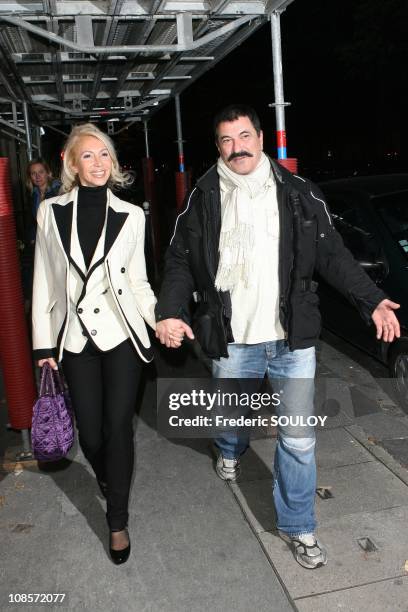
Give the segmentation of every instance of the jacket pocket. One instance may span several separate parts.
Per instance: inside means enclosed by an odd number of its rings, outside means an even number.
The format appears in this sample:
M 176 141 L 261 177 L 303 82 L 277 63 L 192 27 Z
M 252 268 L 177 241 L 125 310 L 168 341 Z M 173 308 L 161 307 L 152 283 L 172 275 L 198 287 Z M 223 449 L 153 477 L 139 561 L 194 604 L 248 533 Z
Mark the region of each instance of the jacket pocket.
M 194 318 L 192 325 L 193 331 L 204 353 L 211 358 L 218 358 L 221 356 L 227 356 L 227 352 L 226 343 L 223 339 L 224 335 L 221 318 L 221 314 L 212 308 L 206 303 L 199 306 Z
M 321 330 L 321 316 L 319 310 L 319 299 L 317 294 L 311 291 L 308 291 L 294 296 L 292 302 L 292 335 L 294 339 L 305 341 L 314 341 L 319 337 Z
M 46 313 L 50 313 L 53 309 L 57 301 L 57 299 L 56 298 L 52 298 L 49 303 L 46 309 Z
M 298 246 L 297 250 L 298 254 L 297 261 L 297 275 L 302 278 L 312 277 L 315 265 L 317 242 L 317 236 L 318 228 L 316 218 L 310 219 L 302 219 L 300 223 L 300 231 L 298 237 Z

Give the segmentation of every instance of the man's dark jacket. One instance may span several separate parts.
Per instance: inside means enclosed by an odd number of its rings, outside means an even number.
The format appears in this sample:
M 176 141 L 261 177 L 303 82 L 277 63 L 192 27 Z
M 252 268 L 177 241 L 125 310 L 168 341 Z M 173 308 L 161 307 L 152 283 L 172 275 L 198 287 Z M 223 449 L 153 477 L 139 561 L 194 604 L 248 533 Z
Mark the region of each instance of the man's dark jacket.
M 351 301 L 358 309 L 362 317 L 368 322 L 374 309 L 386 296 L 371 280 L 345 247 L 341 237 L 335 229 L 322 193 L 312 182 L 292 174 L 271 159 L 271 164 L 276 181 L 280 228 L 279 255 L 280 320 L 291 350 L 314 346 L 322 328 L 316 292 L 317 284 L 311 279 L 316 272 Z M 185 208 L 178 218 L 172 239 L 166 254 L 164 277 L 156 310 L 157 321 L 169 318 L 181 318 L 191 324 L 205 354 L 212 358 L 228 357 L 227 344 L 233 341 L 230 325 L 231 303 L 229 292 L 218 292 L 214 285 L 219 256 L 218 248 L 221 224 L 220 190 L 217 169 L 214 165 L 197 183 L 187 199 Z M 193 293 L 197 304 L 192 308 Z

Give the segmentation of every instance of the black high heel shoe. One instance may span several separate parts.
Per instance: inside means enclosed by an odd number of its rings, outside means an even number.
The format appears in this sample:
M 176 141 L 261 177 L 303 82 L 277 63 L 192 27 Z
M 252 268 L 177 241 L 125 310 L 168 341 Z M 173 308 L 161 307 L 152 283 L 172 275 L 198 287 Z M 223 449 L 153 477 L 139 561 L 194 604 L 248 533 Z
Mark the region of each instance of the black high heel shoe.
M 110 537 L 110 547 L 109 549 L 111 560 L 117 565 L 125 563 L 128 559 L 130 554 L 131 546 L 129 534 L 127 528 L 125 528 L 126 533 L 128 538 L 128 544 L 125 548 L 118 550 L 113 549 L 111 546 L 111 534 Z M 122 530 L 111 530 L 111 533 L 118 531 L 124 531 Z

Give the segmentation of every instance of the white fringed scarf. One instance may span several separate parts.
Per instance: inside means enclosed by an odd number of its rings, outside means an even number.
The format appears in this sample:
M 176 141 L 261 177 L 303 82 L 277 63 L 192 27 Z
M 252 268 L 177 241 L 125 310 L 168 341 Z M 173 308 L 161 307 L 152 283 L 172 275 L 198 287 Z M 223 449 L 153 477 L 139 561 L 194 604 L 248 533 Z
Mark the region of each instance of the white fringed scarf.
M 219 248 L 220 258 L 215 283 L 216 288 L 223 291 L 230 290 L 241 280 L 246 287 L 250 286 L 252 267 L 252 255 L 254 244 L 254 201 L 274 184 L 270 161 L 263 152 L 259 163 L 254 171 L 246 175 L 241 175 L 234 172 L 228 167 L 220 157 L 217 163 L 217 169 L 220 181 L 221 199 L 223 211 L 222 215 Z

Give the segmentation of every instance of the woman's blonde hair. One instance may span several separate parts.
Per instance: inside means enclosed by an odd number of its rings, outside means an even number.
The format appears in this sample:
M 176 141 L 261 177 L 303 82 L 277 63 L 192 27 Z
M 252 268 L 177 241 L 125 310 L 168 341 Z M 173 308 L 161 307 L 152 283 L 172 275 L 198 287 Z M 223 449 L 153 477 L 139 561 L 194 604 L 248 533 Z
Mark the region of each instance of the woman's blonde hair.
M 49 165 L 42 157 L 38 157 L 32 159 L 28 164 L 26 168 L 26 185 L 31 194 L 33 191 L 33 184 L 31 178 L 31 172 L 32 166 L 38 164 L 42 165 L 47 175 L 47 188 L 52 184 L 53 178 L 51 170 Z
M 79 178 L 72 168 L 72 163 L 75 162 L 75 150 L 80 139 L 87 136 L 93 136 L 103 142 L 108 151 L 112 161 L 112 168 L 110 177 L 108 181 L 108 186 L 112 188 L 117 187 L 124 188 L 132 183 L 133 177 L 129 174 L 121 171 L 113 143 L 109 136 L 103 132 L 95 125 L 91 123 L 76 125 L 71 131 L 66 142 L 63 153 L 63 165 L 61 175 L 62 188 L 61 191 L 66 193 L 72 190 L 74 186 L 79 185 Z

